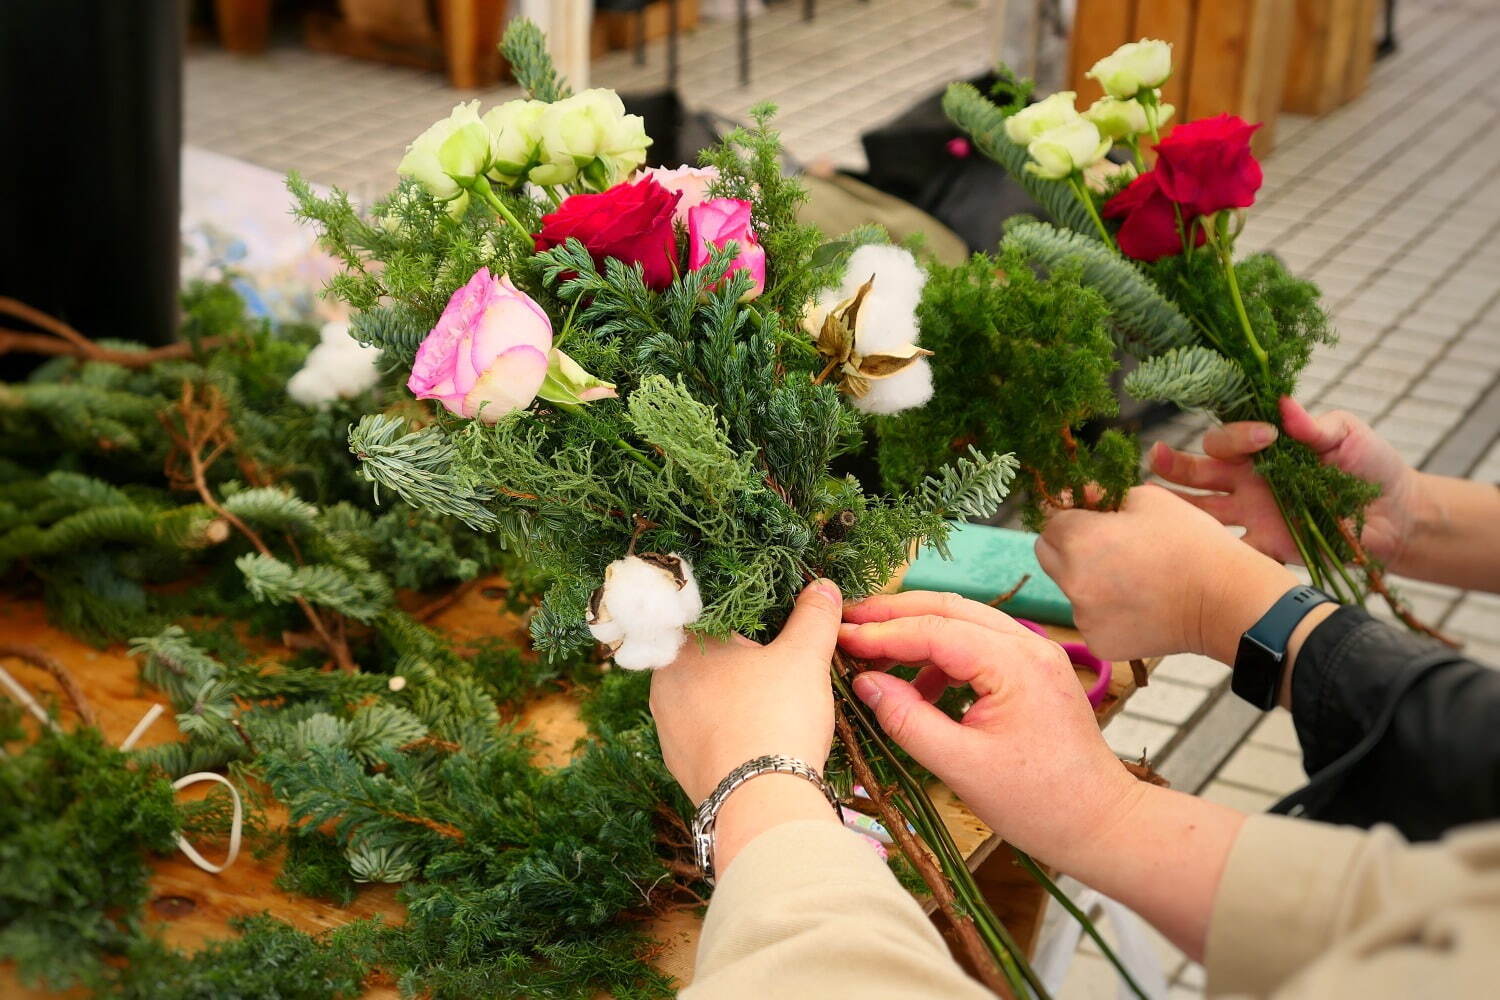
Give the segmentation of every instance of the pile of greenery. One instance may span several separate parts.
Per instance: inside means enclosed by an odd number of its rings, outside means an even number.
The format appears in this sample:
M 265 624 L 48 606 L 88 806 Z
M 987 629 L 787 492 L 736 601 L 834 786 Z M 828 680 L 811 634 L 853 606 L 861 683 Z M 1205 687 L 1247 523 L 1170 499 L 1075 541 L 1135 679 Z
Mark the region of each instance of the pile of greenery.
M 410 405 L 386 379 L 361 397 L 310 410 L 288 400 L 285 387 L 316 339 L 312 329 L 252 322 L 226 287 L 196 287 L 185 299 L 191 342 L 165 359 L 135 364 L 139 346 L 119 341 L 99 345 L 128 357 L 54 357 L 23 382 L 0 384 L 0 546 L 7 592 L 40 591 L 55 623 L 95 642 L 132 640 L 143 681 L 172 704 L 183 739 L 124 753 L 104 746 L 96 729 L 44 733 L 28 745 L 6 699 L 0 773 L 0 958 L 14 960 L 23 979 L 57 988 L 81 983 L 103 994 L 160 998 L 356 996 L 372 974 L 434 997 L 667 996 L 672 984 L 651 967 L 641 921 L 667 909 L 702 902 L 689 857 L 681 794 L 661 764 L 639 677 L 603 674 L 591 655 L 544 659 L 501 639 L 454 645 L 402 608 L 397 591 L 444 592 L 498 568 L 511 586 L 503 610 L 528 614 L 543 580 L 508 554 L 495 536 L 452 531 L 438 516 L 376 502 L 344 440 L 356 410 Z M 282 888 L 347 904 L 363 882 L 400 882 L 409 917 L 399 927 L 364 921 L 316 939 L 265 916 L 237 924 L 241 936 L 190 955 L 164 946 L 142 922 L 151 855 L 175 849 L 175 835 L 222 836 L 229 811 L 217 795 L 192 808 L 175 806 L 169 779 L 203 769 L 227 769 L 253 803 L 267 793 L 288 807 L 291 825 L 271 831 L 251 805 L 257 851 L 283 851 Z M 533 764 L 534 738 L 509 720 L 538 692 L 576 690 L 591 735 L 570 766 L 551 771 Z

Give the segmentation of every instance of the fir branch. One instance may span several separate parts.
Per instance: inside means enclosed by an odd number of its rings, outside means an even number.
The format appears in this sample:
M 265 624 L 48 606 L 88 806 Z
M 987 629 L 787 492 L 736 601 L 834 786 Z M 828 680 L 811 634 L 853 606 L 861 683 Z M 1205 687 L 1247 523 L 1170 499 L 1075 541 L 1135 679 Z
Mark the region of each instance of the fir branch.
M 222 502 L 226 511 L 264 530 L 292 532 L 306 531 L 311 528 L 318 513 L 317 507 L 298 497 L 285 488 L 268 486 L 242 490 L 225 497 Z
M 406 424 L 401 417 L 386 415 L 366 415 L 349 432 L 349 448 L 361 460 L 360 475 L 378 487 L 383 485 L 392 490 L 411 506 L 454 516 L 477 531 L 492 531 L 500 526 L 500 518 L 484 504 L 496 495 L 490 488 L 462 483 L 451 471 L 455 457 L 453 445 L 436 427 L 401 433 Z
M 1009 454 L 988 457 L 971 446 L 967 455 L 942 468 L 936 476 L 929 476 L 923 482 L 920 493 L 922 506 L 933 512 L 960 519 L 979 519 L 991 516 L 1005 500 L 1017 468 L 1016 456 Z
M 1080 268 L 1082 281 L 1101 293 L 1110 305 L 1114 324 L 1120 335 L 1121 346 L 1139 356 L 1155 355 L 1170 349 L 1195 344 L 1197 337 L 1187 317 L 1165 298 L 1137 267 L 1112 249 L 1086 236 L 1038 222 L 1021 222 L 1007 228 L 1003 245 L 1018 248 L 1032 261 L 1051 271 L 1068 264 Z
M 367 565 L 356 571 L 329 564 L 292 566 L 266 553 L 248 553 L 236 559 L 236 565 L 242 573 L 248 590 L 257 599 L 274 603 L 303 603 L 322 605 L 355 620 L 368 623 L 387 609 L 391 599 L 389 587 L 381 577 L 372 573 Z
M 1129 394 L 1139 400 L 1168 402 L 1184 409 L 1206 410 L 1222 420 L 1234 420 L 1240 417 L 1251 397 L 1249 382 L 1241 368 L 1234 362 L 1208 347 L 1194 346 L 1174 348 L 1157 356 L 1147 358 L 1124 379 L 1124 387 Z

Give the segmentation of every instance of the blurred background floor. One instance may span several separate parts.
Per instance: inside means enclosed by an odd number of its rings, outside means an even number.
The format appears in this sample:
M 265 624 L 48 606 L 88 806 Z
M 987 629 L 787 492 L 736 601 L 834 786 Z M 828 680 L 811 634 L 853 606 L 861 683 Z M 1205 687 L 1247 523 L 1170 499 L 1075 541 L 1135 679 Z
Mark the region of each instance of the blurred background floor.
M 1275 249 L 1297 271 L 1321 285 L 1341 335 L 1340 344 L 1315 356 L 1300 395 L 1314 409 L 1344 408 L 1368 420 L 1415 465 L 1442 474 L 1500 480 L 1500 200 L 1483 196 L 1500 172 L 1500 101 L 1493 87 L 1492 53 L 1500 47 L 1500 7 L 1491 0 L 1401 0 L 1397 53 L 1377 64 L 1367 93 L 1320 120 L 1283 114 L 1278 148 L 1266 163 L 1266 183 L 1241 242 L 1246 249 Z M 748 89 L 737 85 L 733 25 L 708 23 L 683 38 L 680 89 L 690 105 L 741 120 L 754 102 L 775 100 L 790 153 L 803 164 L 821 159 L 858 170 L 864 163 L 858 136 L 954 79 L 983 71 L 991 55 L 990 21 L 982 5 L 944 0 L 822 0 L 816 21 L 803 24 L 798 4 L 778 4 L 752 23 L 753 77 Z M 438 74 L 366 63 L 285 45 L 253 59 L 202 48 L 189 55 L 186 71 L 186 142 L 279 173 L 293 170 L 367 200 L 387 191 L 405 144 L 459 100 L 481 99 L 486 106 L 518 95 L 514 87 L 459 93 Z M 1158 760 L 1177 786 L 1244 809 L 1261 810 L 1304 781 L 1290 718 L 1282 710 L 1261 718 L 1227 695 L 1227 668 L 1199 656 L 1174 656 L 1105 733 L 1118 753 Z M 1500 598 L 1409 581 L 1401 586 L 1420 617 L 1465 640 L 1475 658 L 1500 665 Z M 664 46 L 649 44 L 643 67 L 625 50 L 595 61 L 593 84 L 628 91 L 658 88 L 665 78 Z M 1060 995 L 1063 1000 L 1114 997 L 1116 977 L 1090 944 L 1084 946 Z M 1202 970 L 1158 939 L 1175 1000 L 1202 995 Z M 1191 447 L 1204 429 L 1200 418 L 1182 415 L 1147 435 Z

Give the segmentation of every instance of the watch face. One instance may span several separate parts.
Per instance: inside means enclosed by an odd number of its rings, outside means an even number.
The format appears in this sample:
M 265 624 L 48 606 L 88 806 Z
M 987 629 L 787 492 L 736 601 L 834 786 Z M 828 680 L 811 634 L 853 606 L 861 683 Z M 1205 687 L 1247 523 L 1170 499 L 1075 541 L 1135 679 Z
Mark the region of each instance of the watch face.
M 1240 640 L 1231 677 L 1231 690 L 1239 697 L 1264 711 L 1268 711 L 1275 706 L 1279 685 L 1282 657 L 1246 634 Z

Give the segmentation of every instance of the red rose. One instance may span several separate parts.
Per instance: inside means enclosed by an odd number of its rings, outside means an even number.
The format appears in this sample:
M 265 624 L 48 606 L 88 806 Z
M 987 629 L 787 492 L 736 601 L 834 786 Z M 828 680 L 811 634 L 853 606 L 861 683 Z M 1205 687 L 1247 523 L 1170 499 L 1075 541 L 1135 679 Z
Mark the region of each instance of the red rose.
M 681 194 L 667 189 L 649 177 L 632 184 L 621 184 L 597 194 L 576 194 L 569 197 L 553 212 L 543 217 L 541 232 L 535 235 L 535 249 L 541 251 L 560 245 L 570 238 L 580 240 L 602 273 L 606 257 L 642 266 L 645 285 L 658 291 L 669 287 L 677 274 L 677 253 L 674 211 Z
M 1117 236 L 1119 248 L 1126 255 L 1136 260 L 1153 261 L 1182 252 L 1183 245 L 1178 226 L 1178 212 L 1172 201 L 1161 191 L 1159 169 L 1141 175 L 1105 204 L 1102 215 L 1107 218 L 1124 218 Z M 1181 210 L 1183 225 L 1190 225 L 1197 216 L 1191 209 L 1185 207 Z M 1194 227 L 1195 245 L 1205 243 L 1206 235 L 1201 227 Z
M 1178 125 L 1168 136 L 1154 147 L 1158 157 L 1156 168 L 1161 190 L 1174 202 L 1199 214 L 1208 215 L 1225 209 L 1250 207 L 1263 180 L 1260 166 L 1250 150 L 1250 137 L 1261 126 L 1248 124 L 1235 115 L 1222 115 Z

